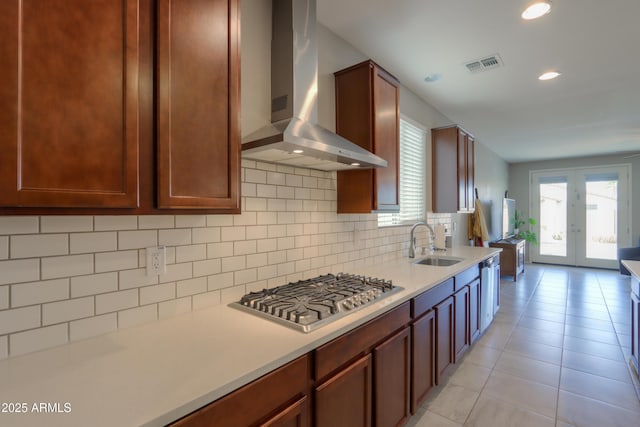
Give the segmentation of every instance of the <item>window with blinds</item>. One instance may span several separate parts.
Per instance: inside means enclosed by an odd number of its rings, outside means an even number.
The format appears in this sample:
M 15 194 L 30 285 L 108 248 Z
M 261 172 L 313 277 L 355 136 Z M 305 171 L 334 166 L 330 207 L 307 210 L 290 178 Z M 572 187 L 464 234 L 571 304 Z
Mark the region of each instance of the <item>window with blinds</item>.
M 416 222 L 425 219 L 425 160 L 426 130 L 405 118 L 400 118 L 400 187 L 400 213 L 387 214 L 378 214 L 378 227 L 389 226 Z

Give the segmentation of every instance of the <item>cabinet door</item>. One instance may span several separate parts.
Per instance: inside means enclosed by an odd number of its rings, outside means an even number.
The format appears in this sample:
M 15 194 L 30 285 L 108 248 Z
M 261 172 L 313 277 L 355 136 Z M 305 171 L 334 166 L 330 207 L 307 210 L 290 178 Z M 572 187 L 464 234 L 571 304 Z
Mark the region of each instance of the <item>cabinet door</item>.
M 374 169 L 374 204 L 373 209 L 377 211 L 399 211 L 399 109 L 398 88 L 395 79 L 379 68 L 373 67 L 373 93 L 374 113 L 373 117 L 374 141 L 374 153 L 388 162 L 387 168 Z
M 451 296 L 435 306 L 436 318 L 436 384 L 439 384 L 442 376 L 447 369 L 454 361 L 453 339 L 454 333 L 454 298 Z
M 480 334 L 480 280 L 478 279 L 472 282 L 468 285 L 469 289 L 469 324 L 470 344 L 474 343 Z
M 459 128 L 458 131 L 458 164 L 457 168 L 458 174 L 458 210 L 466 210 L 468 205 L 467 180 L 467 140 L 467 134 Z
M 315 399 L 315 427 L 371 427 L 372 401 L 372 374 L 371 355 L 369 354 L 355 362 L 316 388 Z
M 470 324 L 470 304 L 469 300 L 470 294 L 469 287 L 465 286 L 454 295 L 454 317 L 455 315 L 454 328 L 455 358 L 454 361 L 458 361 L 469 346 L 470 340 L 469 326 Z
M 375 427 L 393 427 L 403 424 L 410 415 L 410 361 L 411 355 L 410 328 L 407 327 L 375 348 L 373 352 L 374 360 L 374 367 L 375 389 L 374 393 Z
M 466 155 L 466 178 L 467 208 L 469 211 L 473 211 L 475 207 L 475 183 L 474 179 L 475 169 L 475 162 L 474 139 L 469 135 L 467 136 Z
M 640 352 L 640 297 L 631 291 L 631 359 L 636 368 L 636 372 L 639 372 Z M 634 278 L 631 279 L 637 284 L 638 280 Z
M 135 0 L 114 1 L 110 0 L 2 0 L 0 5 L 0 146 L 0 206 L 48 207 L 136 207 L 138 202 L 139 86 L 139 2 Z
M 435 344 L 436 333 L 435 310 L 431 310 L 414 322 L 411 328 L 412 334 L 412 368 L 411 383 L 412 387 L 411 400 L 411 412 L 415 414 L 421 403 L 435 384 L 435 364 L 436 342 Z
M 239 87 L 239 33 L 237 0 L 160 0 L 158 16 L 158 98 L 157 102 L 158 142 L 158 205 L 162 208 L 217 208 L 229 210 L 239 210 L 240 160 Z
M 306 395 L 299 400 L 276 415 L 264 423 L 261 424 L 260 427 L 304 427 L 308 426 L 308 400 Z

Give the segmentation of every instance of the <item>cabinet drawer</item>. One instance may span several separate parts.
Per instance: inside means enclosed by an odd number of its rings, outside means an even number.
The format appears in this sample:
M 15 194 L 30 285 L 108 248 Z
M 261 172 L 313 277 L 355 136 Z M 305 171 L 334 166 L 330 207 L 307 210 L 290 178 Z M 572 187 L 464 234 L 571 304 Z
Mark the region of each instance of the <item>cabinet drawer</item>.
M 410 303 L 406 302 L 398 307 L 363 325 L 318 348 L 315 353 L 316 360 L 315 375 L 316 381 L 321 382 L 325 377 L 359 356 L 368 353 L 377 343 L 410 322 Z
M 433 308 L 437 304 L 447 298 L 454 293 L 454 279 L 452 278 L 432 288 L 412 299 L 412 318 L 415 319 Z
M 170 426 L 175 427 L 218 426 L 236 426 L 253 425 L 266 419 L 301 397 L 307 393 L 309 384 L 310 363 L 309 356 L 305 355 L 212 403 L 179 420 Z
M 455 276 L 455 291 L 458 291 L 470 283 L 475 279 L 479 277 L 480 274 L 479 265 L 476 265 L 460 273 Z

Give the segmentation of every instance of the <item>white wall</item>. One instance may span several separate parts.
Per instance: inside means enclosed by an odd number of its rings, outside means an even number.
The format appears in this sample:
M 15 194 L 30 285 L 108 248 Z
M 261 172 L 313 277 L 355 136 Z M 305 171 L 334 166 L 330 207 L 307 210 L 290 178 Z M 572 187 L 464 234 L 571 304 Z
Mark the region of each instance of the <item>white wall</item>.
M 508 190 L 509 182 L 509 165 L 494 152 L 482 144 L 475 144 L 475 187 L 478 189 L 479 197 L 483 205 L 491 240 L 498 240 L 501 238 L 502 225 L 502 202 L 505 190 Z

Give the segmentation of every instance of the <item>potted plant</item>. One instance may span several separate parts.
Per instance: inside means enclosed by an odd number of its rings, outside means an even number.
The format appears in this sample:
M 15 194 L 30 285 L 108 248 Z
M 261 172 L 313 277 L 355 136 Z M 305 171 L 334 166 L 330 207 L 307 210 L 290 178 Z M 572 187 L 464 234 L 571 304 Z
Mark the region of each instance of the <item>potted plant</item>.
M 525 220 L 520 211 L 516 210 L 513 219 L 515 236 L 518 238 L 523 239 L 527 242 L 534 244 L 538 244 L 537 236 L 535 232 L 530 229 L 528 230 L 519 230 L 525 223 L 528 223 L 529 229 L 536 225 L 536 220 L 530 217 Z

